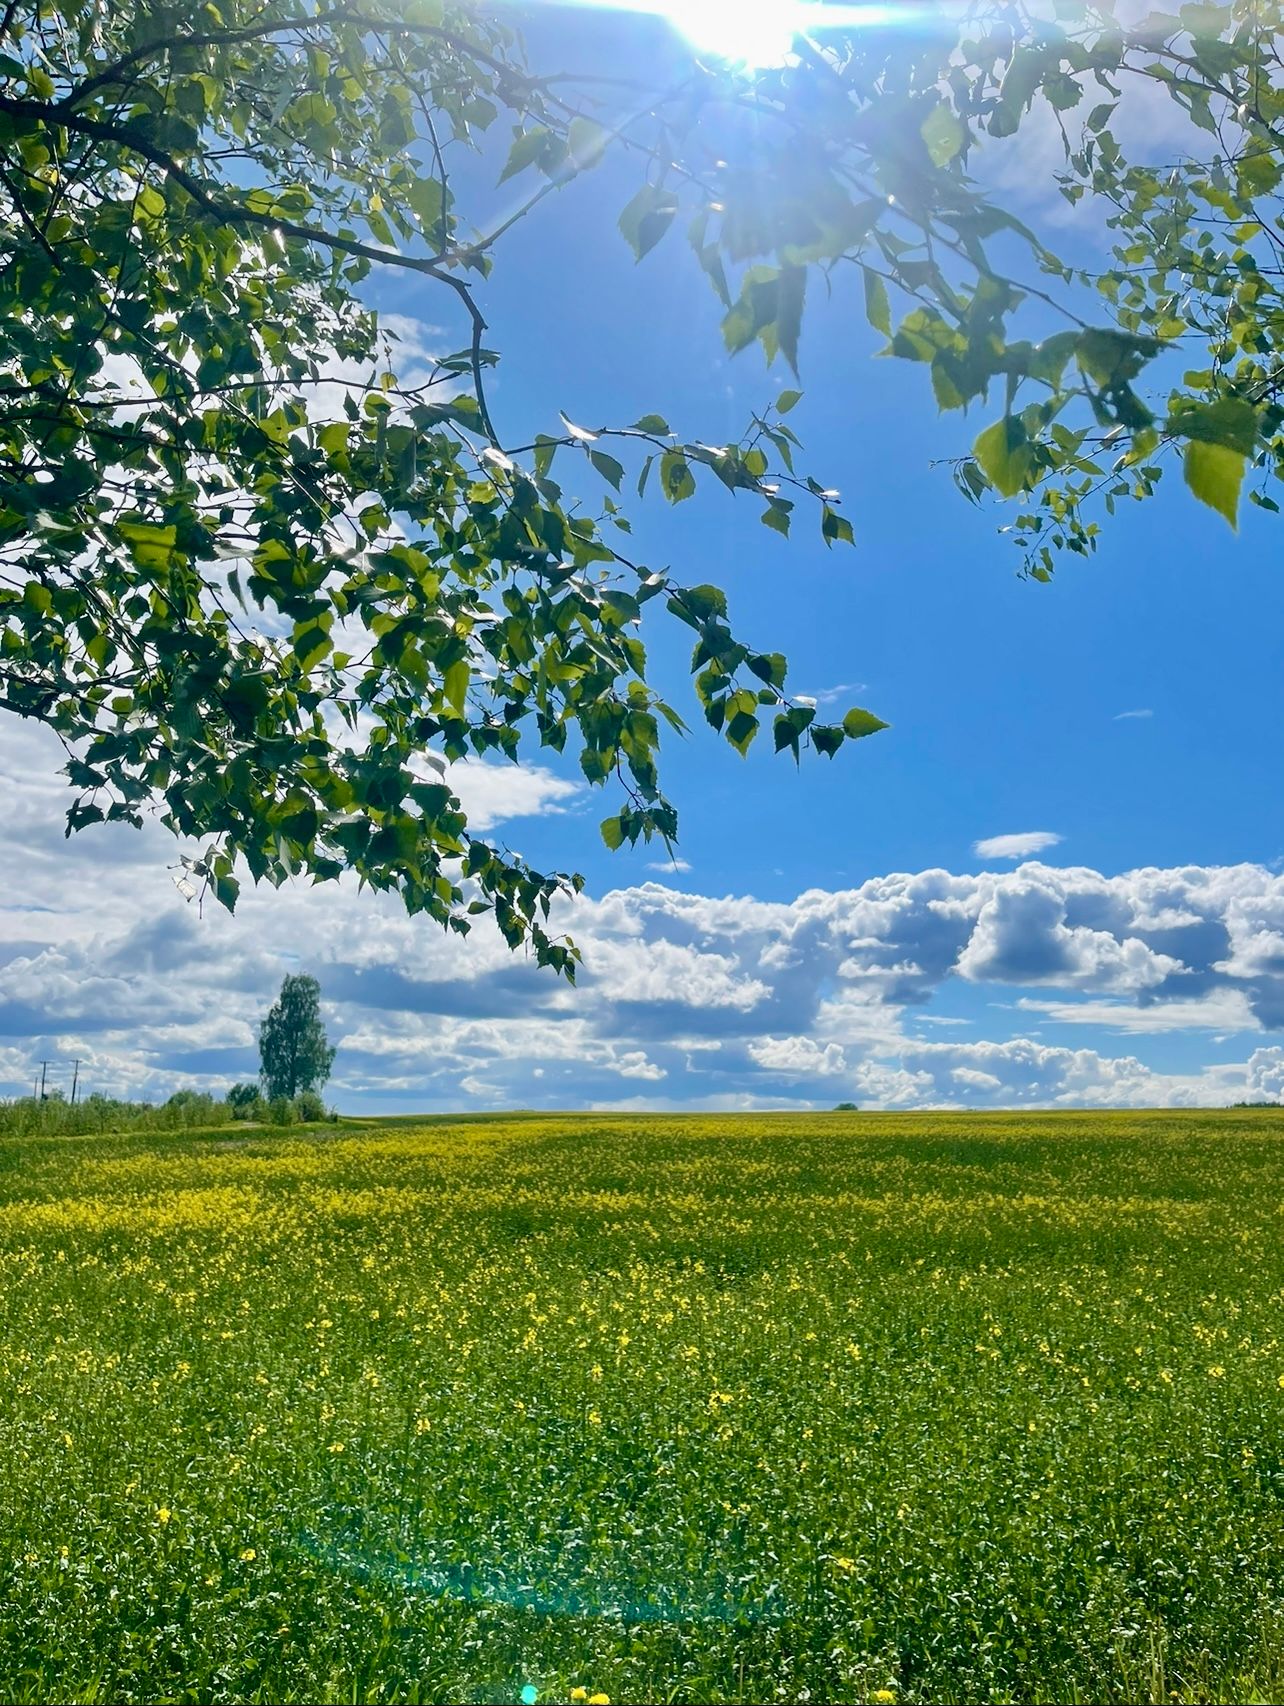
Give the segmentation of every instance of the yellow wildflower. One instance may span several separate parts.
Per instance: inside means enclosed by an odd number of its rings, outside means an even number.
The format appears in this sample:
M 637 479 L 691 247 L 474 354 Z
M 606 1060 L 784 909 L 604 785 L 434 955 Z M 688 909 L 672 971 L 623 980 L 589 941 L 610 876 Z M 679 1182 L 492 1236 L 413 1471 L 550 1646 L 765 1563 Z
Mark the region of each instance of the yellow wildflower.
M 572 1706 L 584 1706 L 588 1699 L 588 1690 L 580 1685 L 571 1690 L 570 1699 Z
M 168 1507 L 162 1506 L 157 1509 L 156 1514 L 156 1521 L 162 1525 L 168 1524 L 171 1518 L 172 1512 Z
M 241 1551 L 240 1558 L 242 1562 L 251 1562 L 255 1560 L 257 1555 L 255 1549 L 251 1547 Z

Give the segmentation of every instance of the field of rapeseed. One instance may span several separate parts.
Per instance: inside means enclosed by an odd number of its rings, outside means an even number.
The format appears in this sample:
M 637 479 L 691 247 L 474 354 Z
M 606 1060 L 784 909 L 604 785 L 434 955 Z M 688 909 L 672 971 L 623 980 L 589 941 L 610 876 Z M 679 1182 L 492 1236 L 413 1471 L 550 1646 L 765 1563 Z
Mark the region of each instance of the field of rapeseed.
M 8 1141 L 0 1149 L 0 1694 L 5 1701 L 503 1701 L 518 1700 L 706 1701 L 1277 1700 L 1284 1698 L 1284 1124 L 1267 1112 L 1221 1114 L 531 1119 L 371 1126 L 280 1136 L 257 1132 Z

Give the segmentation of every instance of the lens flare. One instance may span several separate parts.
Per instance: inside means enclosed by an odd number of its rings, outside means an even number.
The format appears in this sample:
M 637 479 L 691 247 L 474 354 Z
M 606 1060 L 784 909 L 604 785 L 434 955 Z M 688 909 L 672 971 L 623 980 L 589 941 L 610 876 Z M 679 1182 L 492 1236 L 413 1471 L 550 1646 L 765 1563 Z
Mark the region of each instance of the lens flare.
M 362 1581 L 398 1586 L 426 1599 L 501 1606 L 549 1618 L 602 1618 L 634 1624 L 650 1623 L 773 1624 L 795 1614 L 768 1595 L 765 1601 L 721 1596 L 713 1579 L 704 1575 L 688 1587 L 652 1582 L 641 1597 L 636 1579 L 614 1583 L 595 1579 L 592 1584 L 536 1589 L 508 1571 L 411 1561 L 396 1543 L 384 1551 L 376 1545 L 331 1540 L 306 1530 L 295 1537 L 295 1545 L 307 1556 L 337 1572 Z

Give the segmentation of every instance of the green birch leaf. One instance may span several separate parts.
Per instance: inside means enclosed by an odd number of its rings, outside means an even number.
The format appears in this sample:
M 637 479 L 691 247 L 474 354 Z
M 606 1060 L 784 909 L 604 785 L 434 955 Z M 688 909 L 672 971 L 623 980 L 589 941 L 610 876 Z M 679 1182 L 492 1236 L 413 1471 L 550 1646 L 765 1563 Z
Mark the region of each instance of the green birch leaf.
M 863 271 L 866 312 L 868 321 L 874 328 L 887 336 L 891 336 L 891 319 L 889 299 L 885 284 L 880 276 L 866 267 Z
M 829 546 L 836 541 L 854 544 L 854 535 L 850 521 L 829 505 L 825 505 L 822 510 L 821 526 L 822 536 Z
M 983 471 L 996 489 L 1005 497 L 1015 496 L 1023 487 L 1030 460 L 1030 448 L 1022 422 L 1011 417 L 1005 417 L 982 432 L 974 442 L 973 455 Z
M 176 543 L 177 535 L 175 526 L 122 520 L 116 523 L 116 533 L 128 547 L 133 560 L 141 567 L 149 569 L 166 567 Z
M 967 134 L 964 125 L 950 106 L 943 101 L 936 105 L 920 127 L 920 133 L 933 165 L 939 168 L 948 164 L 962 150 Z
M 591 463 L 600 476 L 608 482 L 616 491 L 620 490 L 625 471 L 623 465 L 616 459 L 605 452 L 597 451 L 589 451 Z
M 791 266 L 781 269 L 778 287 L 778 307 L 775 325 L 775 341 L 794 373 L 798 373 L 798 347 L 806 289 L 807 269 L 800 266 Z M 769 359 L 772 352 L 768 347 Z
M 593 118 L 582 116 L 572 120 L 567 132 L 567 143 L 571 160 L 578 171 L 588 170 L 599 162 L 609 141 L 609 132 Z
M 213 886 L 217 900 L 230 912 L 234 912 L 240 891 L 240 884 L 236 877 L 230 874 L 223 873 L 213 876 Z
M 848 738 L 859 739 L 876 733 L 891 726 L 867 710 L 860 708 L 851 708 L 844 717 L 842 726 Z
M 296 628 L 292 640 L 293 649 L 302 669 L 307 672 L 331 650 L 332 643 L 328 632 L 317 623 L 310 623 Z
M 505 165 L 498 181 L 501 184 L 510 178 L 519 174 L 537 161 L 544 151 L 552 134 L 548 127 L 537 126 L 517 134 L 510 149 Z
M 1183 458 L 1183 471 L 1186 484 L 1198 499 L 1224 516 L 1233 529 L 1237 530 L 1239 498 L 1247 461 L 1243 453 L 1227 446 L 1193 438 L 1187 445 Z
M 664 237 L 678 210 L 678 197 L 672 193 L 647 183 L 638 191 L 626 206 L 619 217 L 619 229 L 632 248 L 636 259 L 640 260 Z
M 453 663 L 445 670 L 443 678 L 443 693 L 447 703 L 459 714 L 463 714 L 470 677 L 470 667 L 467 658 L 462 658 Z

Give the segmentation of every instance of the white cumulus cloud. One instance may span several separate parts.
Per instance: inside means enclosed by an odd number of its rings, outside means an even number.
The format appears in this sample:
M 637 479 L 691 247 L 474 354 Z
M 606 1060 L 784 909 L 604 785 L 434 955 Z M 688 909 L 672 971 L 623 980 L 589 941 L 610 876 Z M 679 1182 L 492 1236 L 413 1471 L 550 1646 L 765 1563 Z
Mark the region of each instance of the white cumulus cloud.
M 999 835 L 978 840 L 973 845 L 973 852 L 979 857 L 985 859 L 1021 859 L 1031 857 L 1061 843 L 1064 837 L 1057 833 L 1045 830 Z

